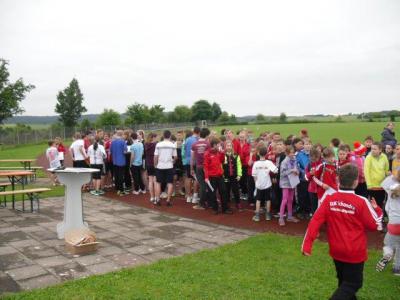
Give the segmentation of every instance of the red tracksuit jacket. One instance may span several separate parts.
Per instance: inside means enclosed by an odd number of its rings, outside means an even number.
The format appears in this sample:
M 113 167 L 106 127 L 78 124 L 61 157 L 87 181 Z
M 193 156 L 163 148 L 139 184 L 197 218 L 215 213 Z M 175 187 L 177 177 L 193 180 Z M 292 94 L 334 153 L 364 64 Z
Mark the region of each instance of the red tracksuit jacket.
M 350 159 L 346 158 L 346 160 L 342 161 L 338 160 L 338 167 L 339 169 L 343 166 L 349 163 L 350 163 Z
M 242 166 L 247 167 L 248 165 L 248 158 L 250 154 L 251 148 L 250 144 L 246 142 L 242 145 L 241 146 L 240 141 L 241 140 L 235 139 L 233 140 L 234 152 L 240 156 Z
M 315 169 L 314 170 L 323 162 L 320 160 L 319 160 L 315 162 L 310 162 L 307 166 L 305 170 L 305 179 L 309 182 L 308 191 L 309 192 L 313 193 L 317 193 L 317 187 L 318 189 L 317 183 L 313 180 L 313 176 L 311 173 L 311 169 Z
M 336 162 L 333 164 L 329 164 L 324 162 L 322 163 L 316 167 L 313 178 L 317 185 L 317 195 L 319 200 L 321 199 L 325 192 L 325 191 L 322 187 L 323 184 L 326 184 L 332 188 L 332 189 L 336 190 L 338 189 L 337 176 L 338 167 Z
M 366 230 L 375 231 L 381 229 L 382 211 L 378 206 L 375 210 L 366 198 L 356 195 L 353 190 L 338 190 L 340 191 L 326 197 L 322 204 L 317 210 L 310 222 L 303 241 L 302 249 L 303 253 L 311 254 L 313 242 L 317 238 L 321 225 L 327 223 L 327 235 L 328 239 L 330 256 L 336 260 L 349 263 L 359 263 L 367 260 L 367 241 Z
M 204 156 L 204 160 L 203 164 L 204 172 L 205 179 L 208 179 L 210 177 L 219 177 L 223 175 L 223 169 L 222 165 L 225 159 L 225 154 L 226 153 L 217 151 L 210 149 L 205 152 Z

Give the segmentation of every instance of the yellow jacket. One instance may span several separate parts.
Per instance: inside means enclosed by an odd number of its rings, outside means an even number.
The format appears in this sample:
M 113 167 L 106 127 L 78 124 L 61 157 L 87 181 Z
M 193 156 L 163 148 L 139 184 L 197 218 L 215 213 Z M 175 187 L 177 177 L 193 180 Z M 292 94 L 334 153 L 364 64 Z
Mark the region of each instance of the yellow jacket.
M 386 177 L 389 173 L 389 163 L 386 155 L 382 153 L 379 155 L 381 156 L 375 157 L 370 154 L 366 158 L 364 164 L 364 173 L 368 189 L 381 188 L 381 183 Z

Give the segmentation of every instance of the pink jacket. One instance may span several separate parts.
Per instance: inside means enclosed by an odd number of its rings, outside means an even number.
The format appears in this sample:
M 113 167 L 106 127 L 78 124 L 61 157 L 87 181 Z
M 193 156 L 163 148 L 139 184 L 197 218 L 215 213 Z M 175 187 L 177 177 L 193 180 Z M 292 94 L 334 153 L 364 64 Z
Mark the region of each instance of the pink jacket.
M 352 154 L 350 160 L 350 161 L 353 165 L 357 166 L 359 174 L 358 181 L 360 183 L 365 183 L 364 169 L 364 165 L 365 157 L 361 156 L 358 156 L 353 153 Z

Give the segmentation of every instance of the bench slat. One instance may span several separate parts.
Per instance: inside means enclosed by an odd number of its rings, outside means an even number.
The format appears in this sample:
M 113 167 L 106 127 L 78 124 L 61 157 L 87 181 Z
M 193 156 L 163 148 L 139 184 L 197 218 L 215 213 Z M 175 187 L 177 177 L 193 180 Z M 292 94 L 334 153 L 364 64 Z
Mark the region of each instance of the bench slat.
M 32 189 L 18 190 L 2 192 L 0 192 L 0 196 L 4 196 L 16 194 L 22 194 L 39 193 L 48 191 L 52 190 L 48 188 L 35 188 L 37 189 Z
M 23 167 L 15 167 L 9 166 L 11 167 L 0 167 L 1 170 L 5 170 L 9 169 L 16 170 L 25 170 L 25 168 Z M 31 166 L 30 170 L 31 169 L 32 170 L 43 169 L 43 167 L 39 166 Z M 29 169 L 28 167 L 27 170 Z
M 1 182 L 0 185 L 0 187 L 11 186 L 11 183 L 9 182 Z

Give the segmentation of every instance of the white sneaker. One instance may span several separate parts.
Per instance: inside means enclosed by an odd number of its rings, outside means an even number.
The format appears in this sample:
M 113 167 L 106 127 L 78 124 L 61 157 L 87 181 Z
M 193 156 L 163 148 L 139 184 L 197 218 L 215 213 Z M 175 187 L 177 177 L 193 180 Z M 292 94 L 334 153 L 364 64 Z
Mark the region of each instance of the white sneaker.
M 188 203 L 192 203 L 192 199 L 189 195 L 186 199 L 187 204 Z
M 194 204 L 198 204 L 200 199 L 198 198 L 192 198 L 192 203 Z
M 139 191 L 135 191 L 135 189 L 132 193 L 132 194 L 137 195 L 139 195 Z
M 164 199 L 168 197 L 167 193 L 163 192 L 162 192 L 160 196 L 160 198 L 164 198 Z
M 139 190 L 140 193 L 145 194 L 146 194 L 146 190 Z

